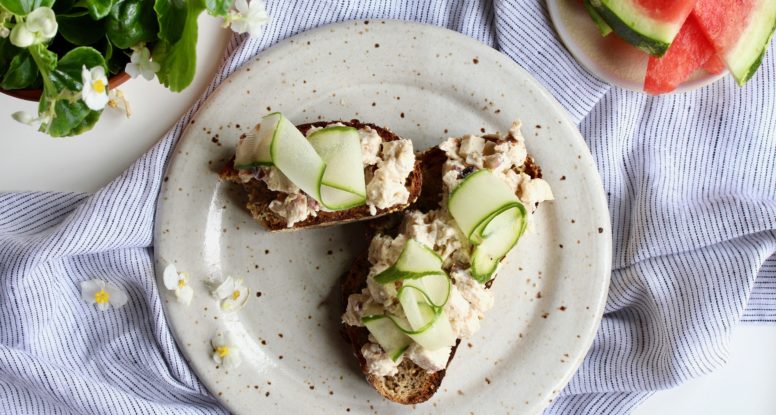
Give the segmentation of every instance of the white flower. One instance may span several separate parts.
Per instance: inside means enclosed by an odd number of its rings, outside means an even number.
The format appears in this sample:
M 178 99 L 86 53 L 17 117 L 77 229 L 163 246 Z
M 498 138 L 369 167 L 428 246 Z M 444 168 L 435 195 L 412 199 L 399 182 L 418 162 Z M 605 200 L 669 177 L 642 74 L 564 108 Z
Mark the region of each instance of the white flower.
M 40 120 L 33 114 L 25 111 L 17 111 L 12 114 L 12 118 L 18 122 L 24 124 L 29 125 L 33 125 Z
M 133 52 L 131 56 L 131 61 L 125 66 L 125 72 L 134 78 L 135 78 L 141 75 L 147 80 L 152 80 L 156 74 L 160 69 L 159 63 L 151 61 L 151 54 L 149 50 L 146 46 L 142 44 L 133 48 Z
M 21 48 L 25 48 L 34 44 L 42 43 L 51 39 L 56 35 L 58 27 L 54 11 L 48 7 L 38 7 L 26 16 L 25 20 L 15 25 L 10 34 L 11 42 L 14 45 Z
M 177 301 L 185 305 L 189 305 L 193 297 L 193 290 L 188 282 L 188 275 L 184 272 L 178 273 L 175 264 L 170 264 L 164 269 L 163 276 L 164 286 L 169 290 L 174 290 L 176 295 Z
M 95 111 L 99 111 L 103 109 L 107 103 L 109 99 L 107 91 L 108 81 L 103 66 L 98 66 L 88 69 L 82 65 L 82 79 L 83 87 L 81 92 L 83 100 L 89 108 Z
M 219 300 L 220 308 L 226 312 L 230 312 L 238 310 L 245 305 L 249 297 L 249 292 L 248 288 L 244 286 L 242 279 L 235 279 L 230 276 L 228 276 L 220 285 L 213 290 L 212 295 Z
M 229 335 L 224 335 L 219 333 L 211 339 L 211 344 L 213 352 L 212 359 L 218 365 L 227 369 L 235 368 L 240 365 L 242 359 L 239 348 L 235 344 L 234 339 Z
M 90 304 L 96 304 L 99 309 L 103 311 L 107 310 L 111 304 L 115 308 L 122 307 L 128 300 L 127 294 L 114 284 L 96 279 L 81 282 L 81 296 L 84 301 Z
M 3 26 L 1 27 L 0 28 L 0 38 L 6 38 L 10 35 L 10 31 L 7 27 Z
M 269 20 L 264 1 L 262 0 L 253 0 L 248 3 L 247 0 L 235 0 L 236 11 L 232 10 L 226 18 L 225 24 L 229 25 L 233 31 L 240 34 L 247 33 L 252 37 L 258 37 L 262 31 L 262 26 L 266 24 Z

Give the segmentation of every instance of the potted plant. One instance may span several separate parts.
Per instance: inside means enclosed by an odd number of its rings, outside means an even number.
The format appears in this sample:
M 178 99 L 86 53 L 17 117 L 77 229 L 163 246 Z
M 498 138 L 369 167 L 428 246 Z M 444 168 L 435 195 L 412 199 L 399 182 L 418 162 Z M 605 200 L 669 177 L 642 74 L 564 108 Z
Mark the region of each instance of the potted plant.
M 38 114 L 17 112 L 12 115 L 17 121 L 39 126 L 39 130 L 55 137 L 78 135 L 92 128 L 106 105 L 125 107 L 123 96 L 114 88 L 129 78 L 141 76 L 149 80 L 155 77 L 171 91 L 180 92 L 193 81 L 196 66 L 197 18 L 203 12 L 224 19 L 224 25 L 239 33 L 258 35 L 268 19 L 263 0 L 115 0 L 0 0 L 0 92 L 20 98 L 39 100 Z

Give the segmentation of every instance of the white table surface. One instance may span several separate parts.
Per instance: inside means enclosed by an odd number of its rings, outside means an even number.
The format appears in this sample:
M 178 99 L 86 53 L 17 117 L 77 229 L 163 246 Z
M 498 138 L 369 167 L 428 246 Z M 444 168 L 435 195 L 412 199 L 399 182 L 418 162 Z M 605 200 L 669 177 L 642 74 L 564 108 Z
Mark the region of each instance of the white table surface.
M 0 191 L 38 190 L 47 191 L 94 192 L 117 176 L 159 140 L 204 90 L 215 72 L 231 32 L 220 28 L 219 20 L 203 15 L 200 21 L 197 73 L 193 84 L 182 93 L 171 93 L 156 82 L 149 82 L 142 79 L 131 80 L 120 87 L 131 103 L 133 115 L 128 120 L 118 111 L 107 110 L 93 130 L 78 137 L 53 139 L 11 119 L 10 113 L 20 110 L 35 112 L 36 104 L 0 95 L 0 141 L 6 150 L 0 153 Z M 772 415 L 776 413 L 776 326 L 743 326 L 734 331 L 729 362 L 723 369 L 670 390 L 658 393 L 635 411 L 634 415 L 717 415 L 737 413 L 744 415 Z

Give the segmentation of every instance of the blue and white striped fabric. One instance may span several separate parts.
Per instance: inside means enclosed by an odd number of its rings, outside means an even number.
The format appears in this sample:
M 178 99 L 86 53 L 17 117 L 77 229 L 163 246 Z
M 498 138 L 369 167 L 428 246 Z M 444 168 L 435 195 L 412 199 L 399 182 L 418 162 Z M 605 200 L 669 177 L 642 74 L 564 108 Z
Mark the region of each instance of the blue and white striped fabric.
M 605 183 L 613 223 L 615 248 L 611 290 L 602 327 L 582 368 L 548 410 L 548 414 L 624 414 L 653 392 L 716 369 L 724 363 L 730 329 L 740 322 L 776 322 L 776 142 L 776 60 L 771 52 L 755 78 L 742 90 L 730 78 L 692 93 L 655 98 L 610 87 L 589 75 L 567 54 L 554 35 L 543 1 L 496 0 L 490 1 L 270 0 L 268 6 L 272 21 L 260 39 L 237 37 L 230 43 L 224 63 L 204 97 L 252 55 L 284 38 L 322 24 L 356 18 L 391 18 L 426 22 L 460 31 L 500 50 L 528 70 L 558 98 L 585 135 Z M 201 103 L 201 99 L 152 150 L 97 194 L 15 193 L 0 195 L 0 412 L 4 414 L 219 414 L 227 412 L 202 387 L 177 350 L 163 314 L 152 269 L 152 230 L 156 198 L 168 155 L 182 130 Z M 130 299 L 125 307 L 104 313 L 80 300 L 79 282 L 98 277 L 115 283 L 128 291 Z

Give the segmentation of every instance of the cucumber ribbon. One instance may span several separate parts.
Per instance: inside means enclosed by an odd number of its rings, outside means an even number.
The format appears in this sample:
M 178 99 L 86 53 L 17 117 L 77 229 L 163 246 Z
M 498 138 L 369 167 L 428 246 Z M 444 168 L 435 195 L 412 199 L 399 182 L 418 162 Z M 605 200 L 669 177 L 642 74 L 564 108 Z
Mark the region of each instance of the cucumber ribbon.
M 396 361 L 413 340 L 426 349 L 434 350 L 455 344 L 455 336 L 443 307 L 447 303 L 451 288 L 451 282 L 442 268 L 442 259 L 432 250 L 414 239 L 409 239 L 395 264 L 374 277 L 376 282 L 384 284 L 391 284 L 401 280 L 402 285 L 397 294 L 404 316 L 387 313 L 382 315 L 368 315 L 361 318 L 364 324 L 380 345 Z
M 275 166 L 293 183 L 328 209 L 334 211 L 352 208 L 366 203 L 366 190 L 359 135 L 355 128 L 343 126 L 332 126 L 323 128 L 306 137 L 282 114 L 276 112 L 264 116 L 256 131 L 244 139 L 237 148 L 234 166 L 239 170 L 261 166 Z
M 452 191 L 448 200 L 448 209 L 462 232 L 475 247 L 472 254 L 471 271 L 473 277 L 483 284 L 490 280 L 499 263 L 513 247 L 525 231 L 527 214 L 526 209 L 509 186 L 486 168 L 469 175 Z

